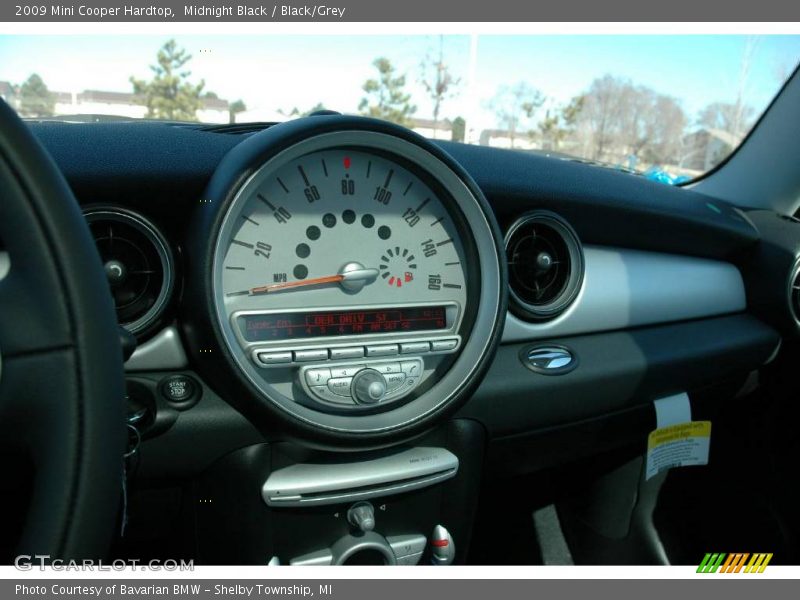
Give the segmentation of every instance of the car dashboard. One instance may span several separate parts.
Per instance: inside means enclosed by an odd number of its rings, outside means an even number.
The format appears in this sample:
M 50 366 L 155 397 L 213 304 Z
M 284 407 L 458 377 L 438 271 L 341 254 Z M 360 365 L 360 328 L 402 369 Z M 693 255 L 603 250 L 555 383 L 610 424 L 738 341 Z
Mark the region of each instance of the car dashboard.
M 396 126 L 336 115 L 319 115 L 281 124 L 214 126 L 180 123 L 31 123 L 31 128 L 54 158 L 81 203 L 105 266 L 120 322 L 137 337 L 137 347 L 126 363 L 130 420 L 142 439 L 136 473 L 147 515 L 167 528 L 188 509 L 199 534 L 189 553 L 206 562 L 265 563 L 274 556 L 293 564 L 351 563 L 357 560 L 416 564 L 424 550 L 398 551 L 442 525 L 457 547 L 468 547 L 480 481 L 530 473 L 645 442 L 656 421 L 652 400 L 686 392 L 698 417 L 710 412 L 777 354 L 783 336 L 797 333 L 790 283 L 797 251 L 774 231 L 794 232 L 798 224 L 763 211 L 745 211 L 687 188 L 664 186 L 631 174 L 540 154 L 420 139 Z M 357 550 L 343 542 L 354 525 L 347 508 L 367 499 L 375 503 L 380 541 Z M 234 528 L 246 541 L 232 545 L 225 535 Z M 181 501 L 164 490 L 180 488 Z

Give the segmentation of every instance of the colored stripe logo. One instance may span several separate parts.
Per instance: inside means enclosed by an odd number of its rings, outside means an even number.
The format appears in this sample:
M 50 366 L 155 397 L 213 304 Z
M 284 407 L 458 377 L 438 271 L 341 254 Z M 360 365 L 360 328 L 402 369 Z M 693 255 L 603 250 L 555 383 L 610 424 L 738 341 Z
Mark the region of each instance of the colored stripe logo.
M 696 571 L 698 573 L 763 573 L 773 556 L 773 553 L 733 553 L 729 554 L 723 553 L 706 553 Z

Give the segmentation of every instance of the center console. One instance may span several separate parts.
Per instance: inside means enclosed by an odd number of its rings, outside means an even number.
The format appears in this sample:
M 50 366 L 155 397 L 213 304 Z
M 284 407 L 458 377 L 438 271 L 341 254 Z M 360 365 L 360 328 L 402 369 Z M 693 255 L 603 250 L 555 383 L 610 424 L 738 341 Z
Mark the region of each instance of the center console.
M 404 446 L 369 452 L 336 452 L 314 450 L 287 442 L 253 445 L 231 453 L 213 465 L 193 484 L 198 562 L 207 564 L 318 565 L 367 564 L 409 565 L 424 564 L 445 565 L 465 562 L 477 501 L 485 439 L 484 429 L 473 420 L 455 419 Z

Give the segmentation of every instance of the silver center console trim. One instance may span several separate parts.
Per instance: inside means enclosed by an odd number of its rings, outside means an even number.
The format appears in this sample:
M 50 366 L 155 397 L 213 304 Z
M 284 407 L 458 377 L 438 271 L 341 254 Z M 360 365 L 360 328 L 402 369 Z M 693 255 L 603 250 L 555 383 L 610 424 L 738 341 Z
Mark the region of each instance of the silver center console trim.
M 125 371 L 177 370 L 184 369 L 188 366 L 188 360 L 176 326 L 172 325 L 164 329 L 154 337 L 136 348 L 134 352 L 125 364 Z
M 613 330 L 735 313 L 746 310 L 746 298 L 742 276 L 735 266 L 726 262 L 686 256 L 601 246 L 584 245 L 585 277 L 581 291 L 570 307 L 556 318 L 545 322 L 527 322 L 510 313 L 506 319 L 502 342 L 509 343 Z
M 312 505 L 324 505 L 348 502 L 416 490 L 450 479 L 457 473 L 459 462 L 457 457 L 446 449 L 433 447 L 417 447 L 367 460 L 347 462 L 300 463 L 274 471 L 263 484 L 261 494 L 266 504 L 273 507 L 294 507 Z

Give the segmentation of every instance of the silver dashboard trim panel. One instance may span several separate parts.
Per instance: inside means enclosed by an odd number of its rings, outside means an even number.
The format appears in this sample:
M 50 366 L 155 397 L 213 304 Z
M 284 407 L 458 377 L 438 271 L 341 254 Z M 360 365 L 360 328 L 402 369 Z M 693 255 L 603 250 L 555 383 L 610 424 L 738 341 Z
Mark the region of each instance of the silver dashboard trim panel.
M 292 507 L 344 503 L 420 489 L 452 478 L 457 472 L 459 464 L 458 458 L 446 449 L 434 447 L 414 447 L 392 454 L 366 460 L 343 462 L 300 463 L 277 470 L 270 474 L 262 487 L 262 498 L 267 505 L 275 507 Z
M 614 330 L 736 313 L 746 309 L 746 298 L 743 280 L 737 268 L 729 263 L 695 257 L 591 245 L 584 245 L 585 279 L 579 295 L 570 307 L 555 319 L 545 322 L 527 322 L 511 314 L 507 315 L 502 341 L 508 343 Z
M 170 325 L 164 329 L 153 338 L 137 347 L 124 366 L 126 371 L 141 371 L 185 369 L 188 365 L 188 359 L 176 326 Z

